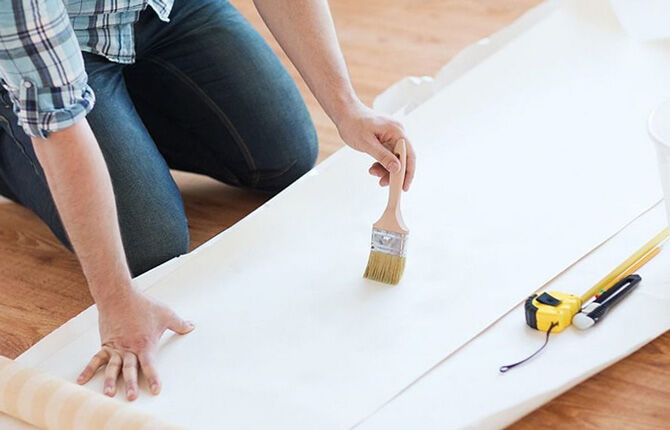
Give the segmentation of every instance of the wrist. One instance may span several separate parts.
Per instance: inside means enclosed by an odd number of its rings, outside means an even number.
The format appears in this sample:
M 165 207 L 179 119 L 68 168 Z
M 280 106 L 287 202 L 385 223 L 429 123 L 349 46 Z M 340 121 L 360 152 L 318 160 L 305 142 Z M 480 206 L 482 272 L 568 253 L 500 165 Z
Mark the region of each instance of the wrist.
M 93 293 L 94 288 L 91 286 L 92 295 L 100 313 L 105 313 L 126 307 L 128 302 L 136 292 L 133 287 L 129 278 L 127 281 L 114 283 L 109 283 L 105 285 L 97 285 L 95 289 L 96 293 Z
M 354 93 L 353 95 L 349 95 L 339 98 L 334 104 L 332 111 L 329 116 L 338 129 L 350 119 L 358 116 L 367 108 Z

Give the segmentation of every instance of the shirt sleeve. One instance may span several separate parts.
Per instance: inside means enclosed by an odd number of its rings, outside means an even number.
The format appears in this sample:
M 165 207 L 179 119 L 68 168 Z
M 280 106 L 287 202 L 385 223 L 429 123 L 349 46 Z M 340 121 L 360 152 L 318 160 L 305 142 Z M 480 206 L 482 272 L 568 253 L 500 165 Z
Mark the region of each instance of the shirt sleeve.
M 93 107 L 95 100 L 94 93 L 88 85 L 81 51 L 62 0 L 0 0 L 0 76 L 4 87 L 9 92 L 18 121 L 28 135 L 46 138 L 50 132 L 65 129 L 83 118 Z

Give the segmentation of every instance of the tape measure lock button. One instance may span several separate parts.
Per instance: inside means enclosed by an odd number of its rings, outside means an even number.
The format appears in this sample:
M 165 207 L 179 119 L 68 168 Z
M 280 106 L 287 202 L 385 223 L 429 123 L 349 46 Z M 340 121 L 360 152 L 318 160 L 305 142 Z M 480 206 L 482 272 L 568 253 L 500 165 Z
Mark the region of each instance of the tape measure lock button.
M 562 301 L 546 292 L 545 292 L 538 296 L 536 300 L 540 303 L 546 305 L 553 306 L 555 307 L 560 305 Z

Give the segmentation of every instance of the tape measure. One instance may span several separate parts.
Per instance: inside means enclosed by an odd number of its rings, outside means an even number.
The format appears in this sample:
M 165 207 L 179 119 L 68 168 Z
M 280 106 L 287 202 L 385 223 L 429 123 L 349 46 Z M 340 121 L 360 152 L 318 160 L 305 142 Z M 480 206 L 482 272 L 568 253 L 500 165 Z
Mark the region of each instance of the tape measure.
M 553 332 L 560 332 L 571 325 L 572 319 L 581 309 L 582 305 L 581 298 L 572 294 L 554 291 L 549 291 L 538 295 L 536 294 L 528 298 L 525 303 L 525 309 L 526 323 L 531 327 L 537 330 L 544 331 L 548 331 L 551 325 L 554 323 Z

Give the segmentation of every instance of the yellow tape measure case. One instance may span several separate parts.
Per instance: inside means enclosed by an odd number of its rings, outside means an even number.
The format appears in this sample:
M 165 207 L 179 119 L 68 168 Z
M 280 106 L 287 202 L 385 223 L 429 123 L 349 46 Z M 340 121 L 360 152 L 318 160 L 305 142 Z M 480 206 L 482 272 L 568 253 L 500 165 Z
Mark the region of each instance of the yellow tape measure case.
M 553 328 L 552 332 L 560 332 L 571 324 L 573 316 L 580 311 L 582 303 L 580 298 L 574 295 L 555 291 L 549 291 L 538 295 L 536 294 L 528 298 L 525 303 L 525 309 L 526 321 L 529 326 L 540 331 L 548 331 L 552 323 L 558 324 Z

